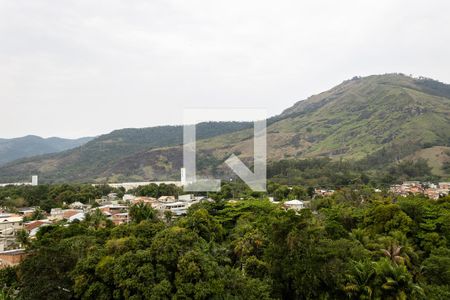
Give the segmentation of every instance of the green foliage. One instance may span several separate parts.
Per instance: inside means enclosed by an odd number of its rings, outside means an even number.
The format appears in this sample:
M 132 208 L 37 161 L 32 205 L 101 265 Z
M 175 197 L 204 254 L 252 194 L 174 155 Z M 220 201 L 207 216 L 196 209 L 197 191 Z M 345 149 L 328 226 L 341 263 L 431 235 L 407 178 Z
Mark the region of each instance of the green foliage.
M 444 162 L 442 166 L 442 169 L 445 173 L 450 175 L 450 161 L 446 161 L 448 162 Z
M 402 180 L 413 179 L 425 181 L 428 179 L 433 179 L 433 176 L 431 172 L 431 168 L 428 165 L 427 161 L 423 159 L 420 159 L 416 161 L 406 161 L 408 160 L 403 161 L 398 164 L 391 166 L 388 171 L 391 176 L 398 178 L 397 180 Z
M 132 205 L 129 209 L 129 216 L 132 221 L 136 223 L 139 223 L 143 221 L 156 219 L 156 215 L 157 213 L 151 206 L 144 203 L 137 203 L 139 204 Z
M 127 192 L 138 196 L 144 196 L 158 198 L 162 196 L 177 196 L 182 193 L 182 188 L 175 186 L 177 185 L 171 184 L 165 184 L 163 183 L 159 185 L 152 183 L 147 185 L 136 187 L 138 188 L 130 190 Z
M 42 219 L 43 215 L 43 211 L 50 212 L 51 208 L 58 207 L 62 207 L 64 203 L 69 204 L 74 202 L 91 203 L 96 199 L 114 192 L 123 195 L 123 191 L 111 187 L 107 185 L 99 185 L 95 186 L 88 184 L 59 184 L 55 185 L 23 186 L 8 186 L 0 188 L 0 205 L 10 208 L 19 208 L 29 206 L 39 206 L 42 210 L 37 210 L 30 220 Z
M 255 199 L 231 202 L 221 201 L 200 203 L 191 207 L 186 216 L 163 221 L 155 217 L 155 212 L 144 205 L 132 207 L 130 214 L 134 221 L 128 224 L 114 226 L 97 210 L 77 224 L 44 226 L 35 239 L 28 241 L 28 257 L 15 269 L 0 271 L 0 282 L 4 287 L 3 292 L 10 296 L 17 290 L 20 299 L 170 299 L 444 299 L 449 295 L 450 277 L 449 199 L 436 201 L 417 197 L 402 198 L 398 201 L 379 194 L 370 194 L 365 190 L 343 189 L 331 197 L 314 199 L 323 203 L 313 210 L 305 209 L 298 212 L 283 209 L 281 205 Z M 286 194 L 299 193 L 304 197 L 306 189 L 291 190 Z M 279 190 L 281 186 L 276 184 L 270 187 L 272 192 Z
M 387 164 L 389 163 L 377 164 L 368 163 L 366 159 L 362 160 L 334 161 L 328 158 L 318 158 L 314 159 L 309 159 L 295 160 L 291 159 L 278 161 L 268 165 L 268 177 L 274 181 L 283 184 L 319 187 L 338 188 L 352 185 L 358 186 L 370 184 L 374 186 L 385 186 L 407 180 L 412 180 L 433 181 L 439 179 L 431 173 L 431 168 L 426 160 L 420 159 L 416 161 L 403 161 L 399 163 Z M 287 193 L 281 190 L 277 192 L 279 197 L 287 197 L 282 193 Z

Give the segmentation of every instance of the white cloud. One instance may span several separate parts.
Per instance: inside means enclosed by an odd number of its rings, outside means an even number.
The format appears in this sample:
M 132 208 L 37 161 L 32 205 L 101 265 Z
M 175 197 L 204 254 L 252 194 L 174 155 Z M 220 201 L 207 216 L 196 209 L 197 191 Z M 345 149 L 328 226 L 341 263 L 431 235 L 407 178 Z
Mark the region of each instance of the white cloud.
M 391 72 L 429 76 L 449 83 L 450 24 L 447 16 L 450 6 L 448 1 L 298 1 L 180 1 L 100 1 L 0 0 L 0 99 L 3 110 L 0 119 L 0 138 L 29 134 L 68 136 L 93 135 L 124 127 L 137 127 L 181 123 L 183 107 L 265 107 L 273 115 L 301 99 L 329 88 L 352 76 Z

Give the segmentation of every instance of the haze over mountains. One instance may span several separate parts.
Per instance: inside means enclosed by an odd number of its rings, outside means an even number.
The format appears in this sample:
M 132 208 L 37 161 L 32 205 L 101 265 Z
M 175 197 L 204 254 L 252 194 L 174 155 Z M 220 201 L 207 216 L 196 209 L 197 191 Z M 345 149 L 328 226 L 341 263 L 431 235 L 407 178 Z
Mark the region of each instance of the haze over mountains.
M 46 138 L 39 137 L 39 136 L 30 135 L 22 137 L 9 139 L 0 139 L 0 165 L 22 158 L 44 154 L 60 152 L 66 150 L 78 147 L 88 142 L 94 138 L 92 137 L 87 137 L 76 139 L 65 139 L 56 137 Z
M 350 79 L 327 91 L 296 103 L 281 114 L 268 119 L 268 159 L 272 161 L 289 158 L 298 159 L 320 157 L 339 159 L 364 160 L 382 166 L 404 159 L 426 158 L 433 163 L 433 171 L 440 176 L 440 165 L 450 160 L 450 86 L 430 79 L 414 78 L 399 74 L 388 74 Z M 81 147 L 55 154 L 51 154 L 19 160 L 0 167 L 0 181 L 5 182 L 27 178 L 32 174 L 39 174 L 42 180 L 50 182 L 67 181 L 96 182 L 135 180 L 154 180 L 177 179 L 182 165 L 182 126 L 163 126 L 143 129 L 122 129 L 96 138 Z M 227 172 L 222 163 L 234 152 L 251 166 L 253 151 L 252 124 L 235 122 L 202 123 L 198 127 L 198 167 L 202 172 L 223 174 Z

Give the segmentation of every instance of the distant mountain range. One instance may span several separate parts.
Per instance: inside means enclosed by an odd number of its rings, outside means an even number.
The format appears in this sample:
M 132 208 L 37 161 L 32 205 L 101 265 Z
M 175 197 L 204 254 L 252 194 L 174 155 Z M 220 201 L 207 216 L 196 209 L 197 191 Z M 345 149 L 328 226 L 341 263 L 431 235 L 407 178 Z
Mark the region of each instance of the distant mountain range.
M 41 175 L 41 181 L 53 182 L 68 181 L 79 181 L 83 182 L 112 180 L 108 174 L 101 179 L 102 174 L 107 174 L 116 164 L 125 160 L 129 157 L 150 149 L 164 149 L 182 144 L 183 140 L 183 126 L 160 126 L 156 127 L 137 129 L 123 129 L 114 131 L 108 134 L 102 135 L 76 148 L 62 152 L 21 159 L 0 167 L 0 182 L 13 182 L 27 179 L 31 173 Z M 215 136 L 246 129 L 251 127 L 253 123 L 245 122 L 207 122 L 197 125 L 197 137 L 201 139 L 210 138 Z M 129 173 L 127 179 L 133 180 L 144 179 Z M 167 166 L 160 165 L 163 170 Z M 143 170 L 147 168 L 142 165 Z
M 450 85 L 426 78 L 414 78 L 400 74 L 386 74 L 348 80 L 330 90 L 298 102 L 279 115 L 268 119 L 268 153 L 269 161 L 291 158 L 298 159 L 318 157 L 328 157 L 335 159 L 365 160 L 375 166 L 387 165 L 400 160 L 424 158 L 429 160 L 435 174 L 443 176 L 441 165 L 450 160 Z M 179 178 L 179 170 L 182 166 L 182 126 L 163 126 L 143 129 L 123 129 L 98 137 L 81 147 L 59 153 L 18 160 L 0 168 L 0 181 L 8 181 L 26 178 L 31 174 L 39 174 L 44 181 L 70 181 L 97 182 L 135 180 L 159 180 Z M 222 162 L 234 153 L 251 166 L 253 152 L 252 123 L 227 122 L 217 123 L 198 124 L 198 168 L 200 172 L 222 174 L 228 172 Z
M 80 146 L 88 142 L 94 138 L 88 137 L 76 139 L 66 139 L 54 137 L 50 138 L 43 138 L 38 136 L 30 135 L 22 137 L 9 139 L 0 139 L 0 165 L 19 159 L 39 155 L 59 152 Z

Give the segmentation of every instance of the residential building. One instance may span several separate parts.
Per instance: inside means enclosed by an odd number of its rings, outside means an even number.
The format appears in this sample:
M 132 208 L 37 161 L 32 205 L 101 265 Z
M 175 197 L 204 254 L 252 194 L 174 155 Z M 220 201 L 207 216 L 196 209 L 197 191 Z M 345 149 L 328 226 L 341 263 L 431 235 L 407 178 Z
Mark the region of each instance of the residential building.
M 283 205 L 286 209 L 300 210 L 306 208 L 304 201 L 299 200 L 295 199 L 296 200 L 292 200 L 284 202 Z
M 0 254 L 0 269 L 11 267 L 18 265 L 23 259 L 25 257 L 26 253 L 24 249 L 12 249 L 14 250 L 1 251 Z

